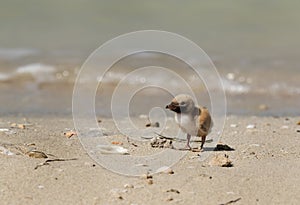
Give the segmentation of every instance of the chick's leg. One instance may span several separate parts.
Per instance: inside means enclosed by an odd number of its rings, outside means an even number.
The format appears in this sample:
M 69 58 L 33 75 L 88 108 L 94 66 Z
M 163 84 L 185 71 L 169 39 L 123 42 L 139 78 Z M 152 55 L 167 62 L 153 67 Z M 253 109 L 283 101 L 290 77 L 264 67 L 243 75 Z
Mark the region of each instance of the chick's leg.
M 191 135 L 189 134 L 187 134 L 187 142 L 186 147 L 187 149 L 191 149 L 190 143 Z
M 200 149 L 202 151 L 203 151 L 203 147 L 206 139 L 206 135 L 202 136 L 201 144 Z
M 187 134 L 187 143 L 185 147 L 183 148 L 178 149 L 180 150 L 192 150 L 191 145 L 190 147 L 190 143 L 191 135 Z

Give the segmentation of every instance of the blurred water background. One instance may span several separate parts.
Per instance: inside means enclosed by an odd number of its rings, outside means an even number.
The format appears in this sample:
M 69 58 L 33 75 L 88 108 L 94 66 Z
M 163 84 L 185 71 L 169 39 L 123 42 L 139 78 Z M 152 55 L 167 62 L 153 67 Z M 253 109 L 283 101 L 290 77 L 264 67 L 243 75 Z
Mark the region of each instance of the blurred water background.
M 170 31 L 185 36 L 199 45 L 211 58 L 220 73 L 226 93 L 228 113 L 242 115 L 300 115 L 300 93 L 300 38 L 300 2 L 295 0 L 281 1 L 277 0 L 225 1 L 140 1 L 136 0 L 122 1 L 70 0 L 60 1 L 56 0 L 48 1 L 29 0 L 25 1 L 15 0 L 0 0 L 0 115 L 42 115 L 46 114 L 65 115 L 72 114 L 72 93 L 75 80 L 81 66 L 89 55 L 104 42 L 122 34 L 138 30 L 150 29 Z M 96 111 L 99 115 L 110 116 L 110 97 L 114 87 L 131 68 L 132 63 L 141 60 L 152 62 L 165 62 L 166 58 L 156 55 L 141 55 L 132 60 L 124 60 L 105 77 L 105 88 L 99 92 L 96 98 Z M 171 98 L 163 92 L 155 91 L 144 93 L 131 102 L 147 106 L 163 104 Z M 168 83 L 167 76 L 138 76 L 142 79 L 164 81 Z M 209 99 L 206 98 L 205 89 L 198 87 L 197 91 L 203 97 L 201 104 L 209 104 Z M 175 66 L 179 69 L 185 69 L 185 65 L 177 62 L 170 62 L 170 67 Z M 140 115 L 140 110 L 135 112 Z M 187 74 L 184 78 L 189 79 Z

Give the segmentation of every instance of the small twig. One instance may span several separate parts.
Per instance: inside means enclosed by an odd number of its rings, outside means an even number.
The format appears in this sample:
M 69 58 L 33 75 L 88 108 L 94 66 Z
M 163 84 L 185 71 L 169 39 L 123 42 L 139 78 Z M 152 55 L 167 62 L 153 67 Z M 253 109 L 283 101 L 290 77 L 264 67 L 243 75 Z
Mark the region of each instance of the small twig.
M 156 132 L 154 132 L 154 133 L 163 139 L 171 140 L 176 141 L 183 142 L 188 140 L 185 139 L 181 139 L 172 137 L 168 137 L 163 135 Z M 206 143 L 210 143 L 214 140 L 209 139 L 207 141 L 206 139 Z M 191 142 L 201 142 L 201 140 L 191 140 Z
M 227 205 L 238 202 L 238 201 L 242 199 L 240 198 L 242 197 L 238 198 L 234 200 L 229 201 L 223 204 L 219 204 L 222 205 Z
M 66 161 L 77 160 L 77 158 L 66 159 L 62 159 L 59 158 L 55 159 L 48 159 L 44 162 L 39 164 L 34 168 L 35 170 L 39 168 L 40 167 L 44 166 L 45 165 L 49 165 L 50 162 L 59 161 Z
M 170 188 L 172 189 L 170 189 L 165 192 L 173 192 L 179 194 L 180 194 L 180 191 L 176 189 Z
M 163 135 L 156 132 L 154 132 L 155 134 L 164 139 L 171 140 L 176 140 L 174 141 L 178 140 L 182 140 L 181 139 L 177 139 L 172 137 L 168 137 Z M 182 141 L 184 141 L 183 139 Z

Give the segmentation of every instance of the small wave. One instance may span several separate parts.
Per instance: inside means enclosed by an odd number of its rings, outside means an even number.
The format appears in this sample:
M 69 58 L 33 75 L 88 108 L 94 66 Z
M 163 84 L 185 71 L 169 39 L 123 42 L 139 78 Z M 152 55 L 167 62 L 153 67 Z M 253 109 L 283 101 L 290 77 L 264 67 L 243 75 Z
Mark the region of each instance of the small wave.
M 32 80 L 37 83 L 52 82 L 56 79 L 54 74 L 56 70 L 54 66 L 47 65 L 38 63 L 33 63 L 35 64 L 31 64 L 19 67 L 14 71 L 10 73 L 0 73 L 0 81 L 9 81 L 20 80 L 20 81 L 24 80 L 28 80 L 28 76 L 30 80 Z
M 247 93 L 251 90 L 250 85 L 245 85 L 235 81 L 229 80 L 223 78 L 222 80 L 225 91 L 231 94 L 243 94 Z
M 15 76 L 16 75 L 29 75 L 33 77 L 35 79 L 36 83 L 41 83 L 55 81 L 56 79 L 54 75 L 55 70 L 56 71 L 55 67 L 48 65 L 37 63 L 33 63 L 35 64 L 31 64 L 17 68 Z
M 17 68 L 16 73 L 22 74 L 27 73 L 31 73 L 29 74 L 35 75 L 43 73 L 52 73 L 56 70 L 55 69 L 53 66 L 41 64 L 39 63 L 33 63 L 35 64 L 31 64 L 23 66 Z

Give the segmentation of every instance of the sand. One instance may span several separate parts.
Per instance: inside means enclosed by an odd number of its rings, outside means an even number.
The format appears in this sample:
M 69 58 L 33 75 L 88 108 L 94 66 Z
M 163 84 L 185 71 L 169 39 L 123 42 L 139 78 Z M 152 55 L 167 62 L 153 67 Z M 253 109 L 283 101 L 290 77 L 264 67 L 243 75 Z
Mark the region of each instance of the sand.
M 163 173 L 155 174 L 152 179 L 146 179 L 139 177 L 130 177 L 116 174 L 102 167 L 90 158 L 82 146 L 77 136 L 65 137 L 64 132 L 74 128 L 72 117 L 38 117 L 26 118 L 8 117 L 0 118 L 0 128 L 9 128 L 10 132 L 0 130 L 0 146 L 5 147 L 16 153 L 14 146 L 33 143 L 37 150 L 44 152 L 52 159 L 76 159 L 68 161 L 55 161 L 35 169 L 37 165 L 43 163 L 46 159 L 31 158 L 24 154 L 6 155 L 0 150 L 1 169 L 0 174 L 0 198 L 1 204 L 300 204 L 300 179 L 299 175 L 300 165 L 300 151 L 299 147 L 300 141 L 300 126 L 296 124 L 300 118 L 250 117 L 230 116 L 226 122 L 224 131 L 220 141 L 235 149 L 235 151 L 211 151 L 209 158 L 204 161 L 199 161 L 196 152 L 190 152 L 172 168 L 174 174 Z M 232 167 L 211 166 L 211 160 L 217 155 L 224 156 L 225 153 L 232 162 Z M 10 128 L 11 123 L 25 124 L 25 129 L 17 128 Z M 145 150 L 153 149 L 149 144 L 143 143 Z M 256 125 L 251 129 L 246 129 L 249 124 Z M 104 124 L 106 119 L 102 119 Z

